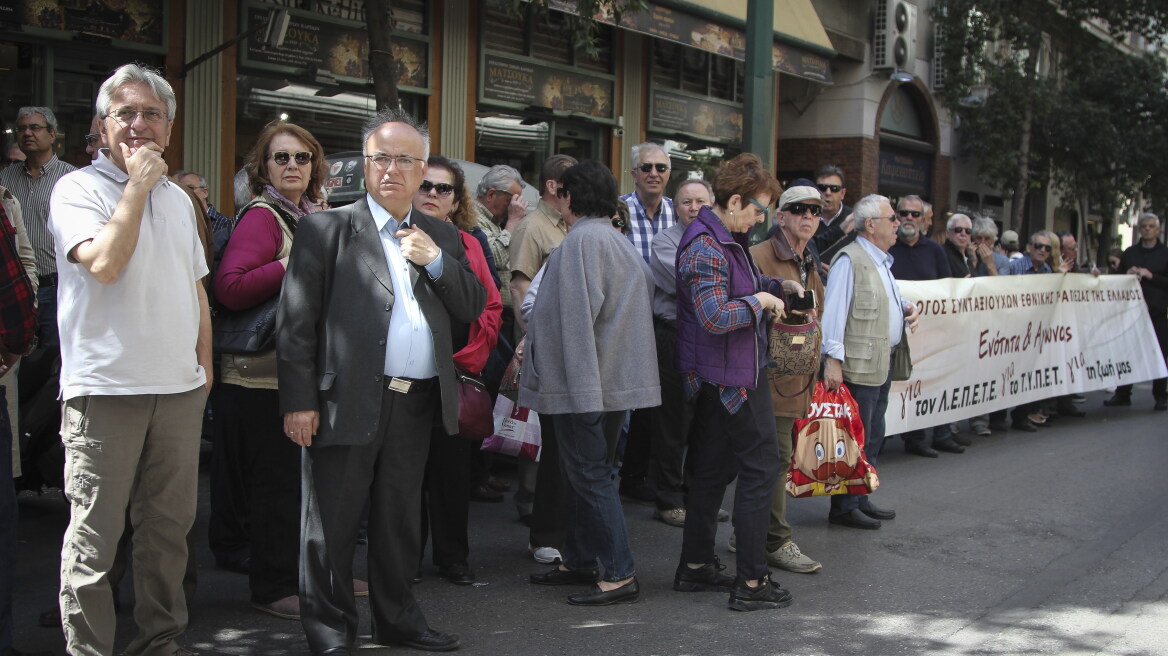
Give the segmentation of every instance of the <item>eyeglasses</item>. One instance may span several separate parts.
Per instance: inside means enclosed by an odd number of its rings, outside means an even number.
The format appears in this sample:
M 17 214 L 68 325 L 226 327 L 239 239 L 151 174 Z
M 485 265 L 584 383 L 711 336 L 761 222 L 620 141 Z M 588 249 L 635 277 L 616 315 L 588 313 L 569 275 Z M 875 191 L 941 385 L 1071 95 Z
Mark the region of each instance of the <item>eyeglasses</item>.
M 209 190 L 207 186 L 185 185 L 183 185 L 192 191 L 197 191 L 201 190 L 205 191 Z
M 974 240 L 982 242 L 992 243 L 996 241 L 996 236 L 990 234 L 974 235 L 973 238 Z
M 267 159 L 271 159 L 279 166 L 285 166 L 289 163 L 290 159 L 295 159 L 296 164 L 301 166 L 309 164 L 313 159 L 313 153 L 308 151 L 301 151 L 291 154 L 286 151 L 277 151 L 269 155 Z
M 872 217 L 873 220 L 888 220 L 891 222 L 899 222 L 899 218 L 896 214 L 892 214 L 894 215 Z
M 910 216 L 914 218 L 920 218 L 923 213 L 922 211 L 904 210 L 898 210 L 898 215 L 903 218 L 906 218 Z
M 1029 245 L 1037 250 L 1040 250 L 1048 252 L 1052 252 L 1052 246 L 1049 244 L 1032 243 Z
M 644 163 L 635 168 L 644 173 L 649 173 L 654 169 L 659 173 L 664 173 L 670 170 L 669 164 L 659 163 L 654 164 L 650 163 Z
M 447 183 L 433 183 L 427 180 L 423 180 L 420 184 L 419 191 L 424 194 L 429 194 L 432 190 L 436 190 L 438 196 L 443 197 L 450 196 L 454 190 L 454 185 Z
M 364 157 L 369 160 L 380 170 L 388 170 L 392 163 L 400 171 L 405 171 L 412 170 L 425 161 L 423 159 L 407 155 L 394 156 L 382 154 L 366 155 Z
M 839 193 L 843 189 L 842 185 L 821 184 L 817 184 L 816 186 L 823 194 L 829 191 L 833 193 Z
M 166 117 L 163 111 L 155 108 L 139 109 L 131 107 L 122 107 L 106 115 L 113 116 L 120 124 L 127 125 L 131 123 L 140 115 L 149 123 L 158 123 L 163 121 Z
M 952 232 L 959 234 L 972 234 L 972 228 L 962 227 L 957 227 L 951 228 Z
M 97 145 L 100 141 L 101 137 L 101 133 L 92 133 L 84 135 L 84 140 L 88 146 L 92 146 Z
M 16 125 L 16 133 L 22 133 L 27 131 L 33 133 L 38 133 L 43 130 L 47 129 L 47 126 L 38 124 L 29 124 L 25 125 Z
M 786 211 L 796 216 L 801 216 L 807 212 L 809 212 L 814 216 L 819 216 L 822 214 L 822 210 L 821 206 L 812 204 L 795 203 L 787 206 L 784 211 Z
M 556 188 L 556 193 L 557 197 L 567 197 L 569 193 L 569 189 L 564 186 L 560 186 Z
M 768 216 L 769 212 L 769 208 L 765 206 L 756 200 L 751 198 L 747 201 L 754 205 L 757 209 L 761 211 L 761 215 L 764 217 Z

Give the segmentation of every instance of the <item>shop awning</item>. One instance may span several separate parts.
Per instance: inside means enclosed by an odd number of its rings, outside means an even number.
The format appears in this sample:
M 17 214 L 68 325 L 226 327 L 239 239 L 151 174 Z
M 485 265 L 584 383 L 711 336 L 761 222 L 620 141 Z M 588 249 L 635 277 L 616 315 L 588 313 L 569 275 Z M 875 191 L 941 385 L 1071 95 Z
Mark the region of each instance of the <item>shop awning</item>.
M 832 47 L 830 40 L 810 0 L 775 0 L 774 23 L 774 32 L 779 40 L 795 46 L 803 47 L 829 57 L 835 56 L 836 52 Z M 735 24 L 745 26 L 748 0 L 677 0 L 673 3 L 683 8 L 688 5 L 700 12 L 714 17 L 719 15 L 732 19 Z

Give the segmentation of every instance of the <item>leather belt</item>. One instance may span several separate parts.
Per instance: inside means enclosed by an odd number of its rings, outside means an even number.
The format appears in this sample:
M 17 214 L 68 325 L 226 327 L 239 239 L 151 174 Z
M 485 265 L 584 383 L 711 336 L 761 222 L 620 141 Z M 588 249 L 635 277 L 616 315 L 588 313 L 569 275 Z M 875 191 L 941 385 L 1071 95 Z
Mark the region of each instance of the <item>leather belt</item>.
M 38 276 L 38 287 L 48 287 L 57 286 L 58 282 L 58 273 L 52 273 L 50 274 L 42 275 Z
M 386 390 L 407 394 L 428 391 L 437 385 L 438 381 L 438 377 L 427 379 L 415 379 L 400 377 L 384 377 Z

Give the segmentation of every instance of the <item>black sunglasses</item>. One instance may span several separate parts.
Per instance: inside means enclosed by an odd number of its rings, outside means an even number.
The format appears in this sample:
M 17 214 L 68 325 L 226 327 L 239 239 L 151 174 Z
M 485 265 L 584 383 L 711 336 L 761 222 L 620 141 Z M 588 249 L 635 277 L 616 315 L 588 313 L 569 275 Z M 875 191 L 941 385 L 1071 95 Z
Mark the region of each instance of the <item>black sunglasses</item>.
M 291 154 L 286 151 L 276 151 L 268 157 L 278 165 L 283 166 L 287 165 L 290 159 L 294 158 L 297 165 L 307 165 L 313 160 L 313 152 L 301 151 Z
M 642 173 L 649 173 L 655 168 L 658 173 L 666 173 L 669 169 L 669 165 L 662 163 L 658 163 L 654 164 L 650 163 L 645 163 L 637 167 Z
M 965 227 L 955 227 L 951 229 L 954 233 L 962 234 L 960 233 L 968 234 L 972 234 L 972 229 Z
M 817 184 L 817 188 L 822 192 L 828 192 L 829 190 L 833 193 L 839 193 L 843 188 L 841 185 Z
M 431 190 L 437 190 L 437 194 L 442 197 L 450 196 L 454 190 L 454 185 L 447 183 L 433 183 L 427 180 L 423 180 L 420 184 L 419 190 L 425 194 L 429 194 Z
M 920 218 L 923 213 L 922 211 L 904 210 L 898 210 L 899 217 L 909 217 L 910 215 L 914 218 Z
M 1048 244 L 1031 243 L 1033 244 L 1029 244 L 1034 248 L 1038 250 L 1043 250 L 1048 252 L 1052 251 L 1052 246 Z
M 810 204 L 795 203 L 787 206 L 784 211 L 789 212 L 796 216 L 802 216 L 805 212 L 809 212 L 814 216 L 820 216 L 822 212 L 822 208 L 818 205 Z

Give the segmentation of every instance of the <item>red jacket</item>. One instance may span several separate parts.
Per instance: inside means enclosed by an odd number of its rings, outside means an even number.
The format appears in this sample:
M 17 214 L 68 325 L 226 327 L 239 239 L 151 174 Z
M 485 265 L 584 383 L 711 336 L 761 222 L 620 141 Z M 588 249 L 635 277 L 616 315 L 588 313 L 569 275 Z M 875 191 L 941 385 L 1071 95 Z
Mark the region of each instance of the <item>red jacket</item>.
M 501 297 L 488 268 L 482 248 L 477 239 L 468 232 L 460 230 L 459 234 L 471 269 L 486 290 L 487 299 L 485 308 L 478 318 L 470 327 L 467 345 L 453 355 L 454 364 L 460 369 L 473 375 L 481 374 L 487 362 L 490 353 L 495 347 L 502 322 L 502 308 Z

